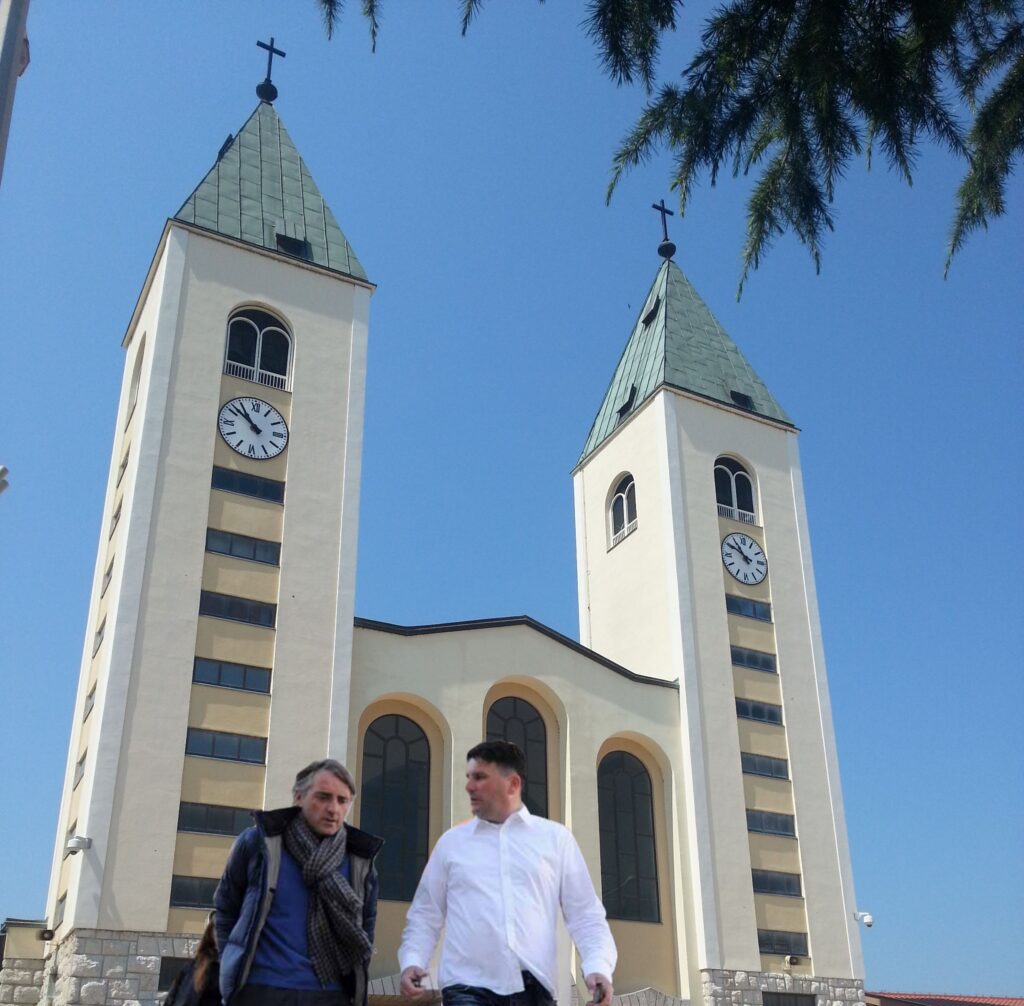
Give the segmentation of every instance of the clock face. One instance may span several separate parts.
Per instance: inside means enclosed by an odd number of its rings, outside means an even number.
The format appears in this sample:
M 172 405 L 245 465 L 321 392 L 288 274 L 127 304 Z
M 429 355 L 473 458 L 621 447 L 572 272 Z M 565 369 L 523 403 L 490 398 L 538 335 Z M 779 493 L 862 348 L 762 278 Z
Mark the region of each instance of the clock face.
M 218 426 L 221 436 L 230 447 L 241 455 L 258 460 L 265 460 L 278 456 L 288 443 L 288 429 L 283 417 L 273 406 L 257 398 L 244 397 L 232 399 L 223 405 L 219 413 Z
M 752 538 L 742 533 L 734 532 L 723 538 L 721 549 L 723 563 L 728 571 L 737 581 L 747 584 L 759 584 L 766 578 L 768 571 L 766 556 L 760 545 Z

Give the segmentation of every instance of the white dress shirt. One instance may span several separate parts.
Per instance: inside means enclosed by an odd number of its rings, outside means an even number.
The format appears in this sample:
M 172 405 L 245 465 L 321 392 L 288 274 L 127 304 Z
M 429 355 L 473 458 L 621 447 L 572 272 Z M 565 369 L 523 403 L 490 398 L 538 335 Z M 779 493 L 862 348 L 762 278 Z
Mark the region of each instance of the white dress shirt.
M 618 956 L 604 912 L 575 839 L 565 826 L 530 814 L 524 805 L 500 825 L 477 818 L 449 830 L 440 838 L 423 873 L 408 915 L 399 954 L 400 968 L 428 966 L 442 928 L 446 928 L 439 975 L 441 987 L 458 984 L 483 987 L 503 996 L 524 990 L 521 972 L 527 969 L 554 995 L 557 981 L 556 927 L 559 908 L 582 959 L 584 974 L 599 973 L 611 977 Z

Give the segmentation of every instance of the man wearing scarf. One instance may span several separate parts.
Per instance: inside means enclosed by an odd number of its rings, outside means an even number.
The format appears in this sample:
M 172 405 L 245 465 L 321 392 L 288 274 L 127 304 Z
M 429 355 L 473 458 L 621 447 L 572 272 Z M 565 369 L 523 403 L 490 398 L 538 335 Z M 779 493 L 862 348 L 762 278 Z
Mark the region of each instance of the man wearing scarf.
M 383 841 L 344 823 L 356 793 L 354 781 L 347 768 L 331 758 L 308 764 L 297 774 L 293 790 L 295 806 L 254 814 L 256 824 L 242 833 L 234 844 L 215 895 L 215 929 L 221 959 L 220 989 L 225 1006 L 366 1006 L 368 964 L 372 951 L 377 908 L 378 879 L 373 861 Z

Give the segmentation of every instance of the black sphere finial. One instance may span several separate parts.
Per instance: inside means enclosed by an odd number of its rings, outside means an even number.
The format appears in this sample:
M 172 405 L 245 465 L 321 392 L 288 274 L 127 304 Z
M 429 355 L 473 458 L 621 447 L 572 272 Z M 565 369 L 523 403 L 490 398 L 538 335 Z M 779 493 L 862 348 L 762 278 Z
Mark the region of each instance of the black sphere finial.
M 659 204 L 652 204 L 652 208 L 659 212 L 662 218 L 663 239 L 658 248 L 658 254 L 663 258 L 667 260 L 671 259 L 676 251 L 676 245 L 669 239 L 667 229 L 667 217 L 675 214 L 665 206 L 664 199 L 662 199 Z
M 257 85 L 256 92 L 261 101 L 271 103 L 278 97 L 278 92 L 271 79 L 273 55 L 278 55 L 284 58 L 287 54 L 274 46 L 274 37 L 271 37 L 269 44 L 257 40 L 257 46 L 268 51 L 267 71 L 265 79 Z

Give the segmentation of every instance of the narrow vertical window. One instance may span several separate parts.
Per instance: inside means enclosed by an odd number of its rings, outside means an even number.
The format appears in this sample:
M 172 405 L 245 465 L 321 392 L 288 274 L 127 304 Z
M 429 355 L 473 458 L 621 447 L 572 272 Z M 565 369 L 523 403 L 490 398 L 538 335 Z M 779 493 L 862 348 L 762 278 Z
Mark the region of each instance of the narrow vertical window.
M 411 901 L 428 856 L 429 832 L 430 758 L 429 742 L 423 730 L 409 717 L 391 714 L 379 717 L 370 724 L 364 737 L 361 779 L 361 827 L 383 838 L 385 843 L 377 859 L 381 898 L 398 901 Z
M 635 482 L 631 474 L 627 473 L 620 478 L 613 491 L 609 505 L 610 548 L 614 546 L 637 528 L 637 512 Z
M 531 814 L 548 817 L 547 748 L 546 728 L 544 721 L 537 709 L 526 700 L 516 697 L 505 697 L 494 702 L 488 711 L 486 723 L 487 741 L 500 740 L 515 743 L 526 754 L 527 774 L 523 782 L 523 800 Z
M 745 523 L 756 524 L 752 477 L 745 467 L 733 458 L 726 456 L 722 456 L 716 459 L 714 469 L 714 479 L 719 515 Z
M 248 308 L 236 312 L 229 318 L 225 352 L 224 373 L 233 376 L 283 390 L 288 388 L 292 345 L 291 338 L 282 322 L 266 311 Z
M 609 918 L 647 922 L 660 922 L 651 776 L 641 761 L 626 751 L 613 751 L 603 758 L 598 769 L 598 799 L 602 889 L 602 898 Z
M 137 404 L 139 393 L 146 340 L 147 336 L 143 335 L 136 352 L 129 392 L 128 401 L 126 411 L 125 426 L 126 428 L 131 419 Z

